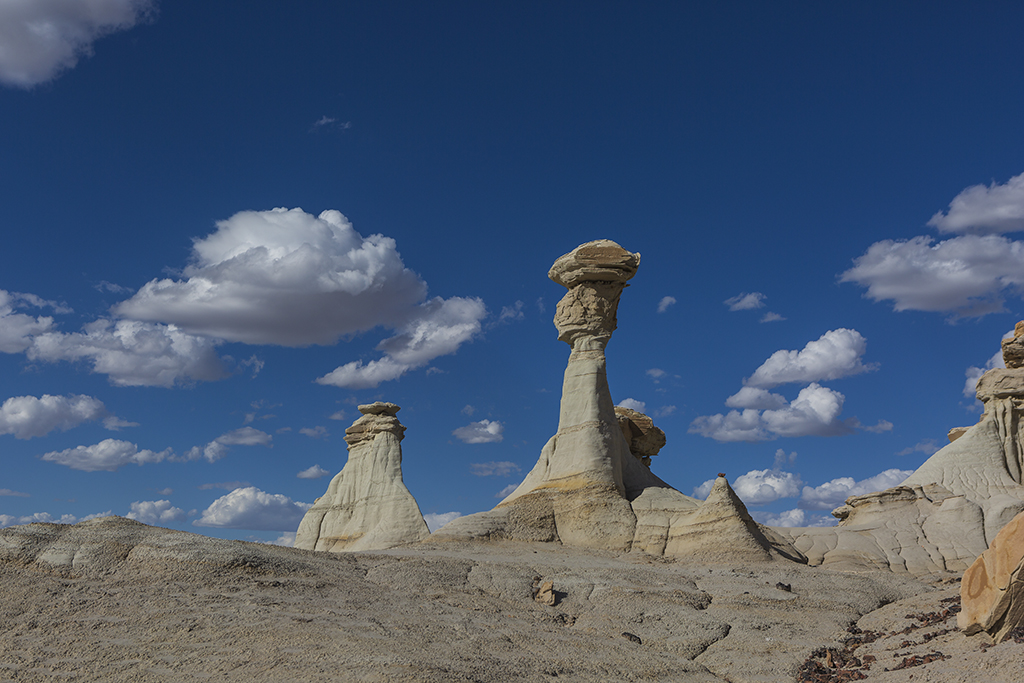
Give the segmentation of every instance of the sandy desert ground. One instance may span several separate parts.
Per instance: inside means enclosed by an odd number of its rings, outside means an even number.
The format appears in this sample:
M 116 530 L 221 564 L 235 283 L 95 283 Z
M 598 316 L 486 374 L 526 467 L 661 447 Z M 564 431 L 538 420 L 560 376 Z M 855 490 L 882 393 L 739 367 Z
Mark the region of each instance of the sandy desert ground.
M 954 628 L 959 578 L 952 574 L 926 582 L 890 572 L 844 573 L 779 561 L 749 566 L 692 564 L 639 554 L 582 551 L 551 544 L 505 543 L 430 543 L 382 552 L 331 554 L 211 538 L 148 526 L 121 518 L 101 518 L 73 526 L 37 524 L 0 530 L 0 681 L 576 681 L 858 681 L 857 674 L 881 681 L 1020 681 L 1024 675 L 1024 645 L 1012 641 L 991 647 L 984 635 L 967 638 Z M 537 577 L 553 581 L 558 604 L 542 605 L 532 598 Z M 937 652 L 946 659 L 886 672 Z

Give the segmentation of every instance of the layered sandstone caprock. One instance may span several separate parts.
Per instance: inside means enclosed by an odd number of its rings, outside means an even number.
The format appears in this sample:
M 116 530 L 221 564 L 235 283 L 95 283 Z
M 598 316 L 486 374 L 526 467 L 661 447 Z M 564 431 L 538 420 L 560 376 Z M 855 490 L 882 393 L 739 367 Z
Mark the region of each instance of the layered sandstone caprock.
M 997 534 L 990 547 L 982 553 L 964 574 L 961 584 L 961 596 L 962 610 L 958 616 L 958 625 L 968 636 L 983 631 L 991 635 L 996 643 L 1001 642 L 1008 632 L 1015 628 L 1024 626 L 1024 514 L 1019 514 Z
M 630 450 L 631 454 L 647 467 L 651 466 L 651 457 L 656 456 L 667 441 L 664 431 L 654 425 L 653 420 L 648 416 L 633 409 L 617 406 L 614 410 L 621 430 Z
M 348 460 L 341 472 L 333 478 L 324 496 L 319 497 L 303 518 L 296 534 L 295 548 L 335 552 L 384 549 L 419 541 L 428 536 L 429 531 L 414 498 L 403 483 L 401 442 L 405 428 L 394 415 L 401 409 L 393 403 L 375 402 L 358 408 L 363 415 L 345 432 L 349 453 Z

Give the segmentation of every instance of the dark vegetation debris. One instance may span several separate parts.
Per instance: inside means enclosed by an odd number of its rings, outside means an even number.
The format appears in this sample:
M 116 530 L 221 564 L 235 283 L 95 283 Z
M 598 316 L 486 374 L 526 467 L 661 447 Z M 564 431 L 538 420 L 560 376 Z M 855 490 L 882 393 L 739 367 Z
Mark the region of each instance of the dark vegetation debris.
M 850 635 L 846 640 L 843 648 L 819 648 L 798 668 L 797 683 L 844 683 L 868 678 L 866 673 L 877 660 L 874 655 L 865 655 L 862 659 L 855 656 L 854 651 L 862 645 L 875 642 L 881 638 L 907 634 L 925 628 L 942 624 L 954 617 L 961 609 L 959 595 L 940 600 L 945 607 L 939 611 L 907 614 L 904 618 L 915 620 L 904 629 L 887 633 L 862 629 L 852 624 L 847 630 Z M 925 655 L 897 654 L 896 657 L 903 657 L 902 662 L 888 671 L 914 667 L 950 658 L 937 650 Z M 954 626 L 923 634 L 919 642 L 905 639 L 900 643 L 899 648 L 915 647 L 959 629 Z M 1024 629 L 1017 629 L 1019 639 L 1015 642 L 1024 642 Z

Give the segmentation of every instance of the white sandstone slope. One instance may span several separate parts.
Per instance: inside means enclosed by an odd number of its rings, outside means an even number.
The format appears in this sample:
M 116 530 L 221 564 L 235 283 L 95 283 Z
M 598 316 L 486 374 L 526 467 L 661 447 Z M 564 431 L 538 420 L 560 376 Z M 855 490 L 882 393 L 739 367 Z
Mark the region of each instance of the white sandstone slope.
M 403 483 L 401 442 L 405 429 L 394 415 L 401 409 L 393 403 L 377 402 L 357 407 L 363 415 L 346 431 L 349 453 L 348 460 L 341 472 L 332 479 L 324 496 L 318 498 L 300 523 L 294 544 L 296 548 L 335 552 L 385 549 L 422 540 L 430 533 L 414 498 Z
M 984 403 L 984 411 L 976 426 L 950 431 L 951 443 L 934 454 L 898 487 L 850 498 L 832 513 L 842 521 L 837 527 L 823 529 L 801 528 L 775 529 L 808 556 L 809 562 L 839 568 L 880 567 L 922 575 L 947 571 L 963 571 L 981 554 L 1005 525 L 1024 509 L 1024 449 L 1021 413 L 1024 408 L 1024 368 L 1018 367 L 1024 357 L 1024 323 L 1018 323 L 1015 338 L 1002 341 L 1007 368 L 989 370 L 977 383 L 977 397 Z
M 521 484 L 493 510 L 456 519 L 433 534 L 435 539 L 507 538 L 528 541 L 557 541 L 569 546 L 619 550 L 641 550 L 652 554 L 686 556 L 692 551 L 691 535 L 683 530 L 702 502 L 680 493 L 652 473 L 647 464 L 663 443 L 648 417 L 615 410 L 607 382 L 605 348 L 616 326 L 616 312 L 621 292 L 635 273 L 641 257 L 606 239 L 581 245 L 555 262 L 548 277 L 569 290 L 558 304 L 554 320 L 560 339 L 572 347 L 563 380 L 558 429 L 542 450 L 537 463 Z M 745 530 L 760 537 L 750 543 L 772 549 L 767 555 L 774 558 L 782 548 L 784 556 L 803 560 L 783 539 L 767 542 L 756 523 L 739 523 Z M 732 523 L 723 517 L 707 527 Z M 743 515 L 747 512 L 736 498 Z

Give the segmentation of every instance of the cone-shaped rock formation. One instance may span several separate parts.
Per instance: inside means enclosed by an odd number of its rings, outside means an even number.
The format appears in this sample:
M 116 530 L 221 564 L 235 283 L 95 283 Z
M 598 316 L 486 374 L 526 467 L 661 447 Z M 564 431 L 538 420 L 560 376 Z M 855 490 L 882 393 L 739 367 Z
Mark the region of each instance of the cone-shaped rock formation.
M 378 402 L 357 407 L 362 415 L 346 432 L 349 453 L 348 460 L 341 472 L 332 479 L 324 496 L 318 498 L 302 519 L 296 535 L 295 548 L 335 552 L 384 549 L 422 540 L 430 534 L 415 500 L 404 484 L 401 471 L 402 453 L 400 443 L 404 436 L 405 428 L 394 415 L 401 409 L 393 403 Z

